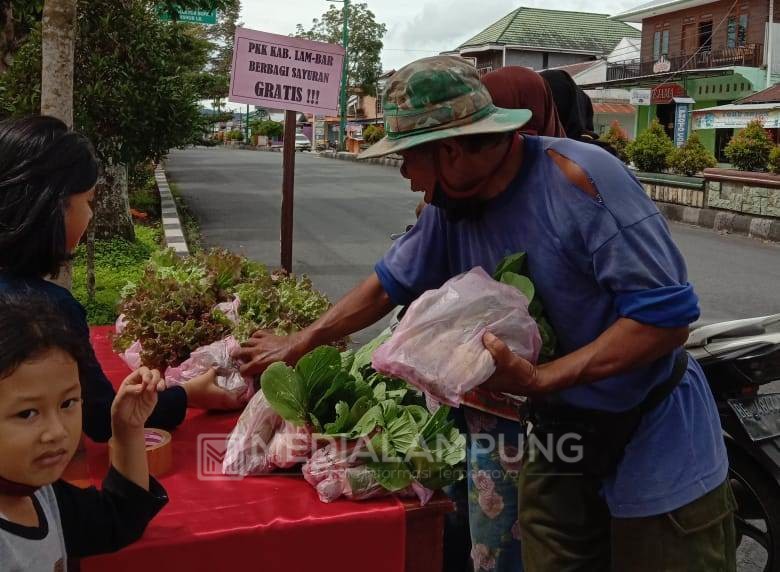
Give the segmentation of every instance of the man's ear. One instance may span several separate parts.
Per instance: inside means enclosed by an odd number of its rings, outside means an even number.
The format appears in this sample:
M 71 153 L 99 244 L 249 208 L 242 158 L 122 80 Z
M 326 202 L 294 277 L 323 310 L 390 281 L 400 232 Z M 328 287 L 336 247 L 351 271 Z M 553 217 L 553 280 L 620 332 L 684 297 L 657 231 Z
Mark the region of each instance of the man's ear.
M 464 152 L 462 145 L 458 142 L 457 138 L 447 138 L 437 142 L 437 151 L 440 159 L 445 160 L 447 164 L 452 164 L 462 159 Z

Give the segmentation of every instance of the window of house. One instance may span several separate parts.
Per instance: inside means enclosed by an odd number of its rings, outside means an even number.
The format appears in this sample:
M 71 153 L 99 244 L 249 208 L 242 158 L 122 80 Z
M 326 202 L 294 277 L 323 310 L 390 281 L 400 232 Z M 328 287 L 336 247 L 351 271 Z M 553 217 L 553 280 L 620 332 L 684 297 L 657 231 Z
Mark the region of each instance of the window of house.
M 748 14 L 744 13 L 738 15 L 730 16 L 728 20 L 727 29 L 727 47 L 730 48 L 745 46 L 747 39 Z
M 669 52 L 670 31 L 667 29 L 662 31 L 661 50 L 661 54 L 667 56 L 668 56 Z
M 661 54 L 661 32 L 657 30 L 654 34 L 653 45 L 653 59 L 658 60 Z
M 698 43 L 701 51 L 711 51 L 713 28 L 713 23 L 711 19 L 707 21 L 700 21 L 698 25 Z

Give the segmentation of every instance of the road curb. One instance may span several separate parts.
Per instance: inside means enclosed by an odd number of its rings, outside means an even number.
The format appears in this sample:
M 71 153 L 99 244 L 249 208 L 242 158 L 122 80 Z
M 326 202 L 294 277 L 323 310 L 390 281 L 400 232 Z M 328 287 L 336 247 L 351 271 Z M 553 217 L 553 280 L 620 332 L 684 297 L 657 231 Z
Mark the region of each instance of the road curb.
M 738 234 L 767 241 L 780 242 L 780 220 L 767 218 L 755 217 L 733 212 L 707 208 L 689 207 L 675 204 L 656 201 L 656 205 L 664 216 L 669 220 L 706 228 L 725 233 Z
M 379 157 L 359 161 L 360 163 L 371 164 L 395 168 L 400 168 L 403 162 L 403 160 L 399 158 L 389 157 Z M 318 154 L 323 158 L 351 161 L 358 161 L 356 154 L 344 152 L 323 151 Z
M 177 255 L 185 257 L 189 256 L 190 252 L 185 237 L 181 221 L 175 201 L 170 189 L 165 171 L 160 163 L 155 169 L 155 178 L 160 197 L 162 226 L 164 235 L 164 239 L 166 246 L 173 249 Z

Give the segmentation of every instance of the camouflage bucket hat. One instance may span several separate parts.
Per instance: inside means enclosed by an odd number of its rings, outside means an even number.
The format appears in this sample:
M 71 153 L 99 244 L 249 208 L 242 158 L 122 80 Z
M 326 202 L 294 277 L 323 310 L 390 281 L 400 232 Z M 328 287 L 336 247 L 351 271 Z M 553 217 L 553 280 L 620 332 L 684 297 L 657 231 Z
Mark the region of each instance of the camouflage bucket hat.
M 402 68 L 391 77 L 383 95 L 386 137 L 360 154 L 359 159 L 378 157 L 444 138 L 476 134 L 509 132 L 519 129 L 531 118 L 531 111 L 523 109 L 503 109 L 495 106 L 475 67 L 462 58 L 453 56 L 436 56 L 416 61 Z

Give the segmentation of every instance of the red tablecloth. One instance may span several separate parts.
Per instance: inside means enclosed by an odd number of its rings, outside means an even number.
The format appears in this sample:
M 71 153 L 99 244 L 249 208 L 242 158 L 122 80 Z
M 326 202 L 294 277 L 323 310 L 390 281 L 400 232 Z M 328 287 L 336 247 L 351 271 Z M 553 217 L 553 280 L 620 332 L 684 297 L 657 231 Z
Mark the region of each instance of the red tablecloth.
M 228 434 L 238 418 L 235 414 L 218 415 L 191 410 L 185 422 L 173 435 L 174 469 L 160 480 L 170 496 L 170 502 L 151 524 L 140 541 L 115 554 L 84 559 L 81 566 L 82 572 L 141 572 L 166 571 L 207 572 L 249 569 L 270 572 L 370 570 L 378 572 L 396 572 L 405 568 L 405 508 L 394 498 L 365 502 L 344 501 L 326 504 L 320 502 L 311 486 L 300 477 L 290 476 L 251 478 L 239 481 L 204 481 L 197 478 L 197 437 L 202 434 Z M 99 485 L 107 468 L 106 446 L 88 443 L 86 453 L 76 459 L 68 474 L 72 480 Z M 93 328 L 93 345 L 106 373 L 116 385 L 127 375 L 128 369 L 110 349 L 110 328 Z

